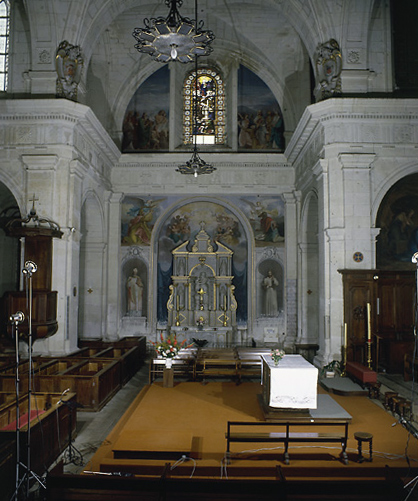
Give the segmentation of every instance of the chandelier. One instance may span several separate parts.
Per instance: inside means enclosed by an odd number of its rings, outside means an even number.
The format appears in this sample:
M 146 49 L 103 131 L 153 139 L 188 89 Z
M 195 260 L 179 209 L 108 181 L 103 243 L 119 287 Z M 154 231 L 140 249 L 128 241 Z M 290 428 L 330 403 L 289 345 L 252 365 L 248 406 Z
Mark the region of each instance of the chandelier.
M 197 148 L 195 143 L 191 159 L 184 164 L 179 166 L 175 171 L 185 174 L 192 174 L 196 177 L 202 174 L 209 174 L 216 170 L 216 167 L 206 163 L 203 159 L 200 158 Z
M 198 56 L 195 54 L 195 75 L 193 99 L 192 118 L 192 122 L 193 150 L 191 159 L 184 164 L 177 167 L 176 171 L 185 174 L 191 174 L 195 177 L 202 174 L 209 174 L 216 170 L 216 167 L 206 163 L 203 159 L 201 159 L 198 153 L 197 142 L 197 108 L 198 86 Z
M 209 45 L 215 37 L 211 30 L 202 30 L 203 25 L 203 21 L 197 22 L 197 0 L 195 0 L 195 7 L 196 19 L 192 20 L 186 17 L 182 17 L 178 11 L 177 6 L 182 6 L 183 0 L 165 0 L 165 4 L 170 8 L 169 15 L 165 18 L 161 17 L 148 19 L 144 19 L 145 28 L 136 28 L 132 34 L 138 43 L 134 46 L 139 52 L 148 53 L 154 60 L 164 63 L 175 60 L 185 63 L 192 62 L 195 56 L 202 56 L 210 54 L 213 48 Z

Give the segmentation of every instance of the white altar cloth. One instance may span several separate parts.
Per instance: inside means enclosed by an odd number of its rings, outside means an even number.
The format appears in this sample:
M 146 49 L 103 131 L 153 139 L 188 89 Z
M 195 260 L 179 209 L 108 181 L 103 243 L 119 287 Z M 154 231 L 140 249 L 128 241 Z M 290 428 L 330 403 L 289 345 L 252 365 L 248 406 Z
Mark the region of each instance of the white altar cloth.
M 269 391 L 268 406 L 276 408 L 313 409 L 317 409 L 317 392 L 318 370 L 300 355 L 285 355 L 278 365 L 275 365 L 270 355 L 263 355 L 263 383 L 269 387 Z

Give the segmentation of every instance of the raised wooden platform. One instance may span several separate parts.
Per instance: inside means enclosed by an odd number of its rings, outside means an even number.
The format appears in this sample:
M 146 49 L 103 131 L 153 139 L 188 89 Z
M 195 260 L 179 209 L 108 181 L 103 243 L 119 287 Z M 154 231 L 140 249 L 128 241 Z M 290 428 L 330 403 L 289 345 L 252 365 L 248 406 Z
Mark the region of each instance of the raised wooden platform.
M 319 444 L 299 444 L 295 448 L 290 443 L 291 465 L 286 465 L 277 449 L 270 451 L 265 449 L 265 444 L 255 444 L 252 452 L 247 446 L 235 451 L 241 459 L 232 459 L 228 466 L 225 462 L 227 421 L 264 422 L 264 416 L 257 399 L 262 389 L 257 383 L 209 382 L 204 385 L 199 382 L 175 382 L 173 388 L 163 388 L 162 383 L 154 382 L 142 391 L 93 457 L 84 474 L 64 476 L 59 470 L 50 475 L 48 482 L 49 501 L 61 500 L 108 499 L 130 501 L 135 499 L 156 500 L 162 496 L 168 500 L 245 500 L 290 499 L 295 495 L 297 499 L 350 500 L 396 501 L 403 499 L 403 474 L 412 479 L 418 472 L 414 462 L 417 458 L 416 448 L 410 448 L 411 471 L 403 453 L 409 434 L 402 426 L 392 427 L 393 417 L 368 398 L 331 396 L 318 387 L 319 396 L 327 396 L 352 418 L 348 434 L 347 451 L 348 465 L 338 461 L 341 450 L 341 444 L 327 444 L 326 450 Z M 373 432 L 375 451 L 384 451 L 384 455 L 374 454 L 372 463 L 357 463 L 357 445 L 353 436 L 356 431 Z M 397 456 L 397 461 L 388 465 L 388 455 Z M 300 422 L 300 433 L 309 432 Z M 323 433 L 331 432 L 324 423 Z

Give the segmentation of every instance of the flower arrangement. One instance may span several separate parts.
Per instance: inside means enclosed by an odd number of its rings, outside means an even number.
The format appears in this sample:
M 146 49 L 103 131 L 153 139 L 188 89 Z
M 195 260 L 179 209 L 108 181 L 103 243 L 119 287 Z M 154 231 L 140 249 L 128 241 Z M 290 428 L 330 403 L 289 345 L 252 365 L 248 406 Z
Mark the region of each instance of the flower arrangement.
M 275 364 L 278 364 L 280 360 L 284 357 L 285 353 L 285 351 L 281 349 L 277 348 L 271 350 L 271 356 Z
M 197 327 L 201 329 L 203 326 L 205 322 L 204 318 L 201 315 L 196 321 L 196 323 Z
M 170 334 L 165 340 L 162 333 L 160 337 L 160 342 L 152 343 L 155 347 L 157 354 L 165 358 L 174 358 L 182 348 L 187 348 L 193 345 L 185 346 L 186 340 L 184 340 L 179 343 L 175 334 Z

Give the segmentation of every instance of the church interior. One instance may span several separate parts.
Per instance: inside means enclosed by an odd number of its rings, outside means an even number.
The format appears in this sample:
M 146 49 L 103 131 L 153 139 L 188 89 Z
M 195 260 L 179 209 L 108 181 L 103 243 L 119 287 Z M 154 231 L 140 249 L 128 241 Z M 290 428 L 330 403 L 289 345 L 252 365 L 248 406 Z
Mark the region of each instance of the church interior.
M 79 0 L 0 0 L 0 482 L 3 486 L 0 499 L 232 500 L 237 499 L 418 500 L 418 423 L 415 419 L 418 252 L 418 4 L 413 0 Z M 78 449 L 88 442 L 90 432 L 98 444 L 77 464 Z

